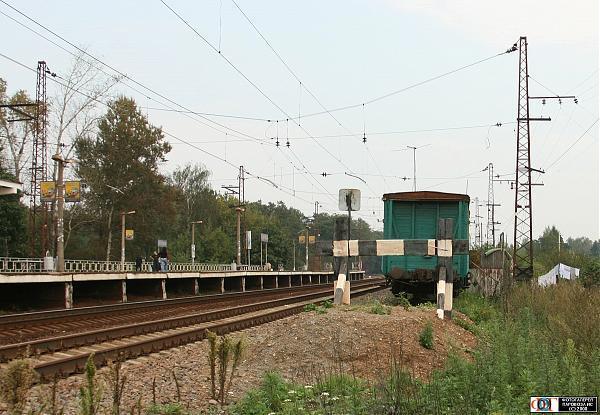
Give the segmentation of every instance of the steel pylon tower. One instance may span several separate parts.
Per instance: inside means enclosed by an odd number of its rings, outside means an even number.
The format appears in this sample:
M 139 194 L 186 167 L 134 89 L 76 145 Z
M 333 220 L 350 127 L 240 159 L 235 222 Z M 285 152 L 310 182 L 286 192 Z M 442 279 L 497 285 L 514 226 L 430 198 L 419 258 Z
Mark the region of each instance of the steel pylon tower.
M 34 136 L 33 141 L 33 152 L 31 162 L 30 197 L 30 255 L 34 257 L 38 230 L 40 231 L 39 236 L 41 256 L 44 256 L 47 248 L 47 209 L 40 199 L 40 182 L 47 180 L 47 104 L 46 75 L 48 71 L 47 66 L 45 61 L 38 61 L 37 73 L 36 96 L 35 127 L 33 131 Z
M 532 214 L 531 181 L 530 150 L 530 129 L 529 106 L 527 48 L 527 37 L 520 37 L 519 44 L 519 75 L 518 98 L 517 137 L 517 150 L 515 180 L 515 207 L 513 269 L 515 279 L 527 279 L 532 277 L 533 273 Z

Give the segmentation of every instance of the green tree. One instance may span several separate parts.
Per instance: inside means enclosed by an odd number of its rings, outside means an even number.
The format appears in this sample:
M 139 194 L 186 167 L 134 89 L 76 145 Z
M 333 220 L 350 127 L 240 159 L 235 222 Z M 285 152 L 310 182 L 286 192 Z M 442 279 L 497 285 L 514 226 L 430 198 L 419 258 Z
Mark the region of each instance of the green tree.
M 588 255 L 591 253 L 591 249 L 593 245 L 593 241 L 586 237 L 578 237 L 576 238 L 568 238 L 566 241 L 567 248 L 571 251 L 580 254 L 584 255 Z
M 24 256 L 26 251 L 27 235 L 26 229 L 27 221 L 27 208 L 20 203 L 21 191 L 17 194 L 0 196 L 0 226 L 0 256 Z M 14 176 L 6 171 L 0 163 L 0 179 L 11 181 L 16 181 Z M 2 152 L 0 148 L 0 156 Z
M 590 250 L 591 255 L 595 257 L 600 257 L 600 240 L 595 240 L 597 241 L 594 241 Z
M 85 208 L 95 214 L 105 225 L 96 230 L 106 243 L 106 260 L 111 258 L 113 239 L 118 240 L 120 225 L 120 213 L 135 210 L 137 214 L 127 216 L 127 227 L 135 229 L 135 240 L 128 244 L 128 251 L 133 257 L 142 253 L 148 254 L 148 248 L 153 246 L 155 238 L 162 238 L 170 217 L 173 213 L 172 198 L 173 189 L 165 184 L 165 179 L 159 172 L 159 164 L 166 161 L 165 157 L 172 147 L 165 140 L 161 129 L 150 124 L 133 99 L 121 97 L 109 104 L 108 112 L 98 121 L 98 133 L 94 138 L 81 137 L 76 141 L 75 149 L 78 160 L 77 172 L 89 189 L 84 198 Z

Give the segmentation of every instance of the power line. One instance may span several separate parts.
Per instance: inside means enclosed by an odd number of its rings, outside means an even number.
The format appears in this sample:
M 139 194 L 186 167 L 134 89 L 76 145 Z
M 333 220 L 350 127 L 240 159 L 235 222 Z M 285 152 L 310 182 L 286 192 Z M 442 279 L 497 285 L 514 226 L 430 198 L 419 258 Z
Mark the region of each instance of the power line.
M 242 9 L 235 0 L 232 1 L 236 7 L 253 28 L 288 71 L 299 83 L 319 105 L 324 111 L 328 113 L 331 118 L 335 121 L 337 125 L 343 128 L 352 135 L 351 131 L 346 127 L 331 113 L 308 87 L 291 68 L 263 34 L 261 32 L 254 23 Z M 383 179 L 386 186 L 387 185 L 379 167 L 368 147 L 366 145 L 366 137 L 364 136 L 365 132 L 363 130 L 363 141 L 365 144 L 365 148 L 368 154 L 373 160 L 378 171 Z M 372 193 L 375 194 L 374 190 L 371 187 L 365 180 L 364 182 Z M 364 103 L 363 105 L 363 117 L 364 115 Z M 312 139 L 317 138 L 313 136 Z
M 189 146 L 226 164 L 238 170 L 238 165 L 235 164 L 213 153 L 203 149 L 163 129 L 162 130 L 163 134 Z M 4 54 L 0 53 L 0 56 L 24 68 L 33 72 L 37 72 L 36 70 Z M 109 104 L 74 88 L 73 91 L 109 108 Z M 52 77 L 48 78 L 58 84 L 64 87 L 68 87 L 66 85 Z M 312 205 L 313 202 L 303 198 L 293 195 L 302 201 Z M 262 178 L 258 176 L 246 171 L 247 174 L 262 180 Z M 290 195 L 292 194 L 276 186 L 275 187 L 282 192 Z
M 580 135 L 578 139 L 574 142 L 556 159 L 550 164 L 546 167 L 546 171 L 552 167 L 560 161 L 578 142 L 584 138 L 587 134 L 593 127 L 593 126 L 597 124 L 600 119 L 600 118 L 596 118 L 596 120 Z
M 291 116 L 271 98 L 255 83 L 248 77 L 230 60 L 219 50 L 203 36 L 186 20 L 163 0 L 160 0 L 167 8 L 201 39 L 214 51 L 225 60 L 228 64 L 260 93 L 264 97 L 280 111 L 286 116 L 286 118 L 278 121 L 283 121 L 294 120 Z M 332 157 L 350 171 L 352 169 L 337 158 L 325 147 L 319 142 L 298 122 L 296 125 L 305 132 L 308 136 L 312 138 L 314 142 Z
M 278 121 L 283 121 L 294 120 L 291 116 L 271 98 L 255 83 L 247 76 L 229 59 L 201 34 L 186 20 L 163 0 L 160 0 L 163 5 L 168 9 L 182 22 L 202 40 L 215 52 L 222 58 L 241 76 L 251 85 L 264 97 L 283 114 L 287 117 L 286 118 Z M 303 130 L 306 134 L 312 138 L 314 142 L 332 157 L 347 169 L 352 171 L 352 169 L 335 156 L 325 147 L 312 136 L 304 127 L 297 123 L 298 127 Z M 320 186 L 324 188 L 322 184 L 317 181 Z
M 205 112 L 172 109 L 168 108 L 163 108 L 147 107 L 146 109 L 150 110 L 167 112 L 184 113 L 199 115 L 208 116 L 227 118 L 246 120 L 268 122 L 273 122 L 274 120 L 263 118 L 247 116 L 230 114 L 226 114 Z
M 297 118 L 305 118 L 335 112 L 361 107 L 363 105 L 368 105 L 401 93 L 442 78 L 477 65 L 503 55 L 511 53 L 517 50 L 515 44 L 511 48 L 506 51 L 476 61 L 471 63 L 449 71 L 402 88 L 370 99 L 362 102 L 339 107 L 325 111 L 316 112 L 302 115 Z
M 337 137 L 348 136 L 360 136 L 360 134 L 354 134 L 339 121 L 332 113 L 332 111 L 328 110 L 285 61 L 261 32 L 254 23 L 242 9 L 235 0 L 232 0 L 233 3 L 253 28 L 288 71 L 305 89 L 329 116 L 341 127 L 351 134 L 345 135 L 340 135 Z M 483 62 L 492 58 L 503 54 L 510 53 L 516 50 L 516 44 L 512 48 L 504 52 L 457 69 L 414 85 L 408 87 L 370 100 L 361 104 L 363 111 L 363 142 L 368 155 L 373 161 L 377 170 L 387 188 L 387 183 L 384 175 L 383 175 L 379 166 L 366 143 L 366 131 L 364 115 L 365 104 L 369 104 L 381 100 L 412 88 L 459 71 Z M 365 183 L 373 194 L 376 194 L 366 181 Z M 498 122 L 495 126 L 502 126 Z M 494 125 L 488 126 L 488 130 Z M 297 119 L 300 120 L 300 114 Z M 312 139 L 317 138 L 313 136 Z
M 416 133 L 435 132 L 453 131 L 458 130 L 474 129 L 496 127 L 500 127 L 511 124 L 517 124 L 513 121 L 511 122 L 499 122 L 492 124 L 481 124 L 461 126 L 435 128 L 421 129 L 403 130 L 393 131 L 371 132 L 368 134 L 369 136 L 386 135 L 396 135 Z M 338 134 L 314 136 L 314 138 L 332 138 L 355 137 L 360 137 L 362 133 L 350 133 L 346 134 Z M 312 137 L 289 137 L 290 140 L 302 140 L 309 139 Z
M 274 48 L 253 22 L 241 8 L 235 0 L 231 0 L 234 4 L 241 13 L 267 45 L 289 72 L 309 94 L 318 104 L 325 112 L 329 114 L 332 119 L 340 126 L 342 126 L 341 122 L 328 110 L 316 96 L 291 68 Z
M 192 113 L 193 111 L 169 98 L 153 89 L 137 81 L 126 74 L 91 54 L 68 40 L 11 5 L 4 0 L 0 0 L 0 2 L 4 4 L 11 9 L 28 20 L 50 33 L 84 55 L 90 58 L 101 65 L 113 71 L 123 78 L 127 79 L 143 89 L 159 97 L 176 106 Z M 217 122 L 199 114 L 196 115 L 208 122 L 219 126 L 225 129 L 246 137 L 257 142 L 261 142 L 262 140 Z M 34 33 L 40 36 L 74 56 L 76 55 L 32 29 L 12 18 L 10 19 L 27 28 Z M 206 126 L 222 133 L 224 132 L 211 125 L 205 123 L 199 120 L 195 120 Z M 150 99 L 146 94 L 124 83 L 123 84 Z M 157 101 L 159 103 L 167 107 L 169 106 Z M 105 71 L 100 70 L 109 76 Z

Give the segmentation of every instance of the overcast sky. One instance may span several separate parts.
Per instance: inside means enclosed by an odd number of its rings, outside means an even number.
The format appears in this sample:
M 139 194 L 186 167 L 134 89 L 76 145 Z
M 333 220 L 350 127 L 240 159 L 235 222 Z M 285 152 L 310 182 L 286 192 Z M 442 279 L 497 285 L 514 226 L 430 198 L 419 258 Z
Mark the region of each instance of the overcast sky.
M 564 236 L 599 238 L 599 161 L 598 120 L 598 0 L 491 1 L 471 0 L 275 1 L 235 1 L 295 74 L 290 73 L 231 0 L 196 1 L 164 0 L 197 31 L 197 35 L 159 0 L 131 2 L 22 1 L 6 0 L 12 6 L 142 84 L 195 112 L 256 118 L 260 120 L 206 116 L 222 125 L 209 128 L 204 118 L 164 110 L 179 107 L 149 93 L 144 96 L 129 88 L 127 79 L 113 91 L 134 97 L 152 122 L 191 145 L 169 138 L 174 146 L 163 169 L 166 173 L 187 162 L 202 163 L 212 172 L 211 183 L 215 189 L 236 183 L 237 166 L 243 165 L 251 174 L 245 185 L 247 200 L 282 201 L 310 215 L 317 200 L 323 212 L 337 212 L 337 193 L 339 188 L 359 188 L 362 192 L 362 210 L 357 213 L 377 229 L 382 229 L 382 193 L 412 190 L 413 154 L 406 146 L 425 146 L 417 150 L 417 189 L 465 193 L 486 201 L 488 193 L 487 163 L 505 180 L 514 176 L 516 138 L 518 53 L 505 54 L 385 98 L 388 94 L 506 51 L 521 36 L 528 36 L 530 95 L 575 94 L 580 102 L 532 102 L 530 116 L 550 116 L 553 121 L 531 123 L 532 167 L 546 170 L 533 194 L 534 238 L 548 225 L 556 225 Z M 38 60 L 46 60 L 51 70 L 62 75 L 68 70 L 73 56 L 5 17 L 5 13 L 71 50 L 73 49 L 0 2 L 0 52 L 33 68 Z M 512 238 L 514 193 L 507 182 L 494 184 L 499 229 Z M 0 76 L 8 82 L 9 93 L 22 88 L 35 95 L 35 75 L 0 56 Z M 349 106 L 353 108 L 308 117 L 285 119 Z M 485 224 L 486 207 L 480 209 Z M 49 82 L 49 96 L 56 88 Z M 274 146 L 278 135 L 281 147 Z

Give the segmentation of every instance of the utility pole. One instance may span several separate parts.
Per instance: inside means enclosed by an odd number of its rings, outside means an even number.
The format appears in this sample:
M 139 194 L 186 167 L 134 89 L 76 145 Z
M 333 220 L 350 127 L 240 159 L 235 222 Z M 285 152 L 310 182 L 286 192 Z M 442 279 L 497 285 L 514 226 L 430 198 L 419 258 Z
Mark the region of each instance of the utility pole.
M 480 215 L 480 211 L 479 208 L 483 205 L 480 202 L 478 197 L 476 197 L 475 200 L 475 247 L 480 248 L 482 244 L 481 225 L 481 221 L 479 220 L 483 217 Z
M 425 144 L 427 145 L 417 146 L 418 147 L 412 146 L 405 146 L 409 149 L 413 149 L 413 191 L 417 192 L 416 176 L 417 178 L 416 158 L 416 150 L 425 147 L 429 145 L 430 144 Z
M 307 224 L 305 230 L 306 230 L 305 241 L 305 265 L 304 270 L 307 271 L 308 271 L 309 254 L 309 227 Z
M 56 187 L 57 195 L 57 230 L 56 241 L 57 253 L 56 251 L 57 258 L 56 271 L 61 272 L 65 272 L 64 257 L 64 224 L 63 220 L 64 216 L 64 165 L 67 163 L 60 154 L 54 154 L 51 159 L 58 163 L 58 171 Z
M 293 241 L 293 271 L 296 271 L 296 255 L 295 238 Z
M 238 267 L 241 266 L 241 213 L 243 212 L 243 208 L 239 207 L 236 207 L 237 221 L 237 235 L 236 256 L 236 264 Z
M 125 219 L 126 215 L 133 214 L 137 213 L 134 209 L 133 211 L 126 212 L 122 212 L 120 213 L 121 217 L 121 272 L 125 272 L 125 242 L 126 238 Z
M 238 196 L 238 203 L 236 208 L 237 222 L 237 231 L 236 254 L 236 264 L 239 268 L 241 265 L 241 213 L 245 211 L 243 207 L 245 204 L 245 188 L 244 190 L 245 182 L 245 171 L 243 166 L 239 166 L 238 182 L 238 186 L 220 186 L 223 188 L 230 194 L 234 194 Z
M 413 150 L 413 191 L 416 192 L 416 151 L 418 147 L 410 146 L 408 146 L 406 147 Z
M 191 223 L 192 227 L 191 242 L 191 250 L 192 264 L 194 264 L 196 255 L 195 248 L 195 225 L 197 224 L 201 224 L 204 222 L 201 220 L 197 221 L 192 221 Z
M 557 99 L 572 98 L 576 101 L 576 96 L 529 96 L 528 85 L 527 38 L 523 36 L 519 40 L 519 76 L 518 99 L 517 136 L 517 146 L 515 180 L 515 199 L 514 210 L 515 214 L 514 231 L 513 269 L 515 280 L 525 280 L 533 278 L 532 194 L 531 190 L 532 186 L 542 184 L 532 183 L 531 172 L 545 173 L 542 170 L 531 168 L 530 121 L 550 121 L 550 117 L 543 117 L 531 118 L 529 110 L 529 100 L 541 99 L 543 104 L 547 99 Z

